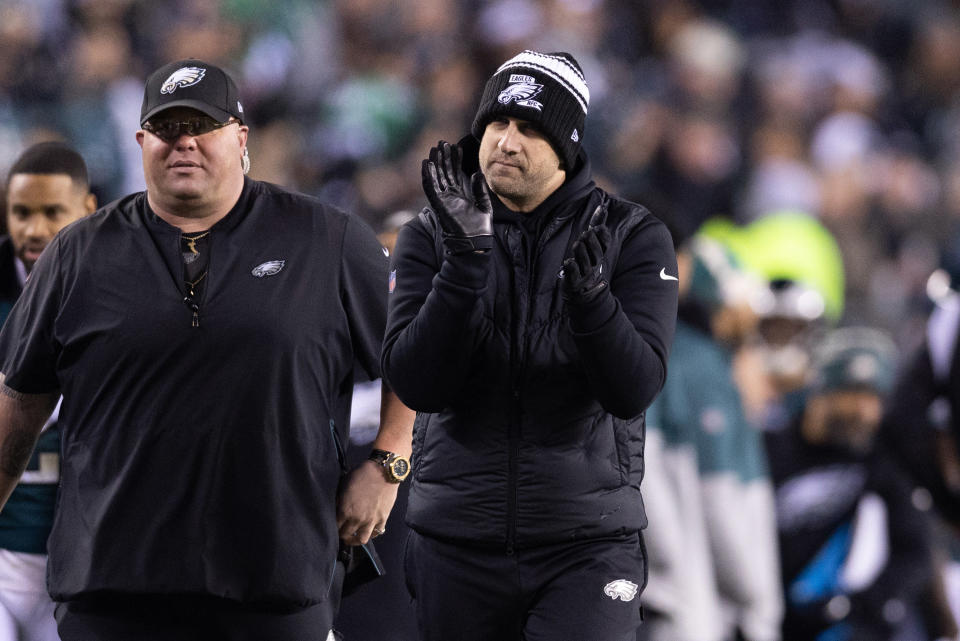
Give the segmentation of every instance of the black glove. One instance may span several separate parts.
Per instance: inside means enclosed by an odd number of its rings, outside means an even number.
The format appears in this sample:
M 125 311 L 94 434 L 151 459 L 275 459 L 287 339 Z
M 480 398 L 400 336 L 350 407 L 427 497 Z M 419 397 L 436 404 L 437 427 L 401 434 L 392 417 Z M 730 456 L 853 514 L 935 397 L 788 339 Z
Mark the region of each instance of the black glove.
M 424 192 L 437 216 L 442 229 L 447 253 L 456 254 L 474 251 L 484 251 L 492 248 L 492 207 L 484 176 L 478 170 L 472 177 L 465 174 L 461 167 L 462 153 L 459 147 L 441 140 L 437 146 L 430 149 L 429 158 L 422 162 L 422 181 Z
M 588 227 L 572 245 L 571 254 L 563 263 L 563 278 L 562 293 L 569 302 L 579 305 L 592 303 L 607 287 L 607 281 L 603 279 L 603 258 L 612 238 L 606 224 L 606 209 L 599 205 L 592 215 Z

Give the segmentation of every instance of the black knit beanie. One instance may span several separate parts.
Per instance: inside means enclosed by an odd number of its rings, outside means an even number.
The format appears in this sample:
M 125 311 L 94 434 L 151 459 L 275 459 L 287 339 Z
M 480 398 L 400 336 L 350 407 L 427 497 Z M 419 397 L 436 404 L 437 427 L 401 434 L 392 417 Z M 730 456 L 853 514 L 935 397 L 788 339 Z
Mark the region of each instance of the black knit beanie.
M 476 139 L 481 139 L 487 124 L 496 116 L 505 115 L 531 122 L 546 136 L 567 168 L 573 168 L 581 143 L 589 101 L 589 92 L 580 66 L 570 54 L 564 52 L 544 53 L 526 50 L 504 63 L 486 83 L 471 130 Z

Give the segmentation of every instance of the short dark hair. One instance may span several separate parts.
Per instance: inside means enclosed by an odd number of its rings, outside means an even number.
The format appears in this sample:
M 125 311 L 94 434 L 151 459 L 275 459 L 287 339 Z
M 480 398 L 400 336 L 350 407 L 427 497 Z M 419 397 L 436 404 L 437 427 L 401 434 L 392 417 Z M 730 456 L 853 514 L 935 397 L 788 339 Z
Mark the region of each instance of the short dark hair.
M 86 164 L 81 155 L 74 149 L 65 143 L 52 141 L 35 144 L 23 151 L 9 171 L 5 186 L 9 186 L 10 178 L 16 174 L 64 174 L 70 176 L 74 184 L 89 189 L 89 180 Z

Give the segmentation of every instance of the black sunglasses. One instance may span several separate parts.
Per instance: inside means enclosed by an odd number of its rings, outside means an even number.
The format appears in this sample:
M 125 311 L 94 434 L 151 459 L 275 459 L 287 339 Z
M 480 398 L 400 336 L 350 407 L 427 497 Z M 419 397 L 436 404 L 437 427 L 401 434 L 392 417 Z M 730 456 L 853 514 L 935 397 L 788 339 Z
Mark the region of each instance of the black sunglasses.
M 219 122 L 205 114 L 185 120 L 151 120 L 142 124 L 143 129 L 166 141 L 174 141 L 184 134 L 193 137 L 203 135 L 238 121 L 232 119 L 225 122 Z

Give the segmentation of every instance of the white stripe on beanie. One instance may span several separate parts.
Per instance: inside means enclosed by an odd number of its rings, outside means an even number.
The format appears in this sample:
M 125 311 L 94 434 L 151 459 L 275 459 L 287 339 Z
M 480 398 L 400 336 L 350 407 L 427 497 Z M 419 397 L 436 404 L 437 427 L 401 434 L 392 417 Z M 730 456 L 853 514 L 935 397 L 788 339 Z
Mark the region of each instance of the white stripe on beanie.
M 589 101 L 589 92 L 582 73 L 568 60 L 561 56 L 552 56 L 529 50 L 526 50 L 507 61 L 498 69 L 495 75 L 507 69 L 518 67 L 536 68 L 546 73 L 563 86 L 575 97 L 586 115 Z

